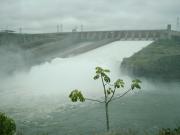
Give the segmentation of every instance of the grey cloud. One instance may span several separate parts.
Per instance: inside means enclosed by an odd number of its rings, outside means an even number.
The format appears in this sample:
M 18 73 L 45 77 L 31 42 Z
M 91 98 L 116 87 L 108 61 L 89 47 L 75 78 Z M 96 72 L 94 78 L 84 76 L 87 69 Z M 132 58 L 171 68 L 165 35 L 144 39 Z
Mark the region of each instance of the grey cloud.
M 165 27 L 167 23 L 176 24 L 176 17 L 180 15 L 180 0 L 153 0 L 149 1 L 141 0 L 88 0 L 29 0 L 0 0 L 0 28 L 5 28 L 7 25 L 11 28 L 24 27 L 24 31 L 35 32 L 50 32 L 55 30 L 56 25 L 62 23 L 65 30 L 69 30 L 73 27 L 82 24 L 84 25 L 84 28 L 88 30 L 111 29 L 136 28 L 151 28 L 155 27 L 160 28 Z

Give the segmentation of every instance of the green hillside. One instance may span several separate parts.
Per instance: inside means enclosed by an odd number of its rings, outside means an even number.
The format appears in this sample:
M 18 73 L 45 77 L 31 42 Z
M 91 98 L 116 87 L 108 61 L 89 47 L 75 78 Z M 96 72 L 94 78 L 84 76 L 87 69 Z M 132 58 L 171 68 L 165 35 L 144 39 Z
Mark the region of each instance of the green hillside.
M 174 39 L 170 40 L 161 40 L 154 42 L 148 46 L 144 48 L 140 51 L 136 53 L 132 56 L 128 58 L 124 58 L 122 63 L 121 66 L 121 70 L 126 73 L 131 75 L 140 77 L 153 78 L 151 79 L 157 78 L 165 80 L 170 79 L 180 80 L 180 41 L 176 39 L 177 40 Z

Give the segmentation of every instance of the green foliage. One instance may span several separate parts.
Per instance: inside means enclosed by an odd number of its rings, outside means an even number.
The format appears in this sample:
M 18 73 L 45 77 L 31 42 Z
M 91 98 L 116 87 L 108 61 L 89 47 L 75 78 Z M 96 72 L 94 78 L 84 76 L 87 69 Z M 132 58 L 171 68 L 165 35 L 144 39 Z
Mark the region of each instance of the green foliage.
M 114 92 L 110 86 L 107 90 L 107 94 L 109 95 Z
M 3 113 L 0 112 L 0 135 L 12 135 L 16 132 L 16 128 L 15 121 L 12 119 L 8 117 Z
M 159 131 L 159 135 L 180 135 L 180 127 L 178 127 L 173 129 L 167 128 L 163 128 Z
M 141 81 L 137 79 L 132 81 L 131 89 L 134 90 L 134 88 L 141 89 L 140 85 Z
M 69 98 L 70 98 L 72 102 L 78 102 L 76 101 L 84 102 L 85 100 L 84 96 L 82 95 L 81 91 L 80 91 L 76 89 L 74 90 L 70 93 Z
M 125 84 L 123 80 L 119 79 L 114 83 L 114 88 L 121 88 L 119 87 L 124 88 L 124 84 Z
M 95 99 L 84 98 L 83 93 L 82 95 L 81 91 L 80 91 L 76 89 L 71 92 L 69 96 L 72 102 L 78 102 L 76 101 L 84 102 L 85 100 L 95 101 L 100 103 L 104 103 L 105 104 L 106 118 L 107 131 L 109 131 L 109 121 L 108 106 L 109 104 L 112 100 L 115 94 L 116 90 L 116 89 L 120 88 L 124 88 L 125 83 L 124 82 L 122 79 L 118 79 L 118 80 L 113 83 L 115 84 L 111 84 L 111 80 L 109 76 L 108 77 L 108 73 L 110 73 L 110 70 L 108 69 L 104 69 L 100 67 L 96 67 L 95 69 L 95 73 L 94 80 L 96 80 L 100 79 L 102 83 L 104 92 L 104 101 L 97 100 Z M 118 98 L 122 97 L 132 90 L 136 89 L 135 88 L 139 89 L 141 88 L 140 85 L 141 81 L 137 79 L 135 80 L 133 80 L 131 85 L 131 89 L 127 91 L 120 96 Z
M 156 132 L 149 131 L 147 130 L 148 131 L 144 130 L 145 131 L 140 130 L 130 129 L 117 129 L 113 131 L 107 133 L 97 134 L 100 135 L 141 135 L 139 134 L 144 135 L 180 135 L 180 127 L 175 127 L 177 128 L 163 128 Z
M 106 83 L 110 83 L 111 81 L 110 77 L 105 73 L 110 73 L 110 70 L 108 69 L 104 69 L 100 67 L 96 67 L 95 69 L 96 71 L 96 75 L 94 76 L 94 80 L 96 80 L 100 78 L 100 76 L 102 80 L 103 79 Z
M 170 40 L 162 40 L 156 41 L 152 43 L 135 54 L 128 58 L 124 58 L 121 64 L 121 68 L 122 72 L 128 74 L 132 76 L 140 77 L 144 77 L 152 79 L 154 78 L 162 80 L 171 80 L 169 81 L 178 80 L 179 82 L 180 78 L 180 69 L 179 71 L 180 63 L 180 42 L 176 40 L 172 39 Z

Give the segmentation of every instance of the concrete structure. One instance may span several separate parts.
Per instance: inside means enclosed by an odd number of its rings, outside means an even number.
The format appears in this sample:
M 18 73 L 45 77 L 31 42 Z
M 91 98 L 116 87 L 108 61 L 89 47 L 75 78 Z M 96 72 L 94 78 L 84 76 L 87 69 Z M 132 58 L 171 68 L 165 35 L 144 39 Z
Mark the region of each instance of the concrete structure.
M 147 40 L 155 41 L 159 39 L 170 39 L 175 37 L 176 38 L 180 38 L 180 31 L 175 31 L 171 29 L 171 25 L 169 24 L 166 29 L 152 30 L 124 30 L 104 31 L 83 31 L 77 32 L 79 31 L 67 32 L 52 33 L 34 34 L 14 33 L 0 32 L 0 45 L 3 44 L 18 44 L 20 45 L 29 47 L 33 46 L 38 46 L 47 43 L 59 41 L 63 41 L 62 44 L 66 44 L 68 41 L 68 44 L 73 44 L 81 42 L 92 41 L 100 41 L 105 40 L 111 42 L 119 40 L 126 40 L 130 41 Z
M 119 40 L 152 40 L 154 41 L 160 39 L 170 39 L 174 36 L 176 36 L 180 37 L 180 32 L 171 30 L 171 25 L 168 25 L 166 29 L 154 30 L 129 30 L 105 31 L 92 31 L 76 32 L 72 33 L 73 37 L 77 39 L 77 40 L 84 41 L 89 40 L 87 41 L 96 40 L 110 39 Z

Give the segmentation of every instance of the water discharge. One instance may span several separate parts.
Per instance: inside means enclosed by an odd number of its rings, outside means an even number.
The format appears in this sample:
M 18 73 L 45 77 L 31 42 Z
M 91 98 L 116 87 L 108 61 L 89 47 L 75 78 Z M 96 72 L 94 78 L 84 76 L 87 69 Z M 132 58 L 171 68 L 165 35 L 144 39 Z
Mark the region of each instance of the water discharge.
M 28 73 L 18 73 L 11 77 L 2 81 L 1 84 L 1 91 L 3 91 L 1 94 L 2 97 L 0 99 L 8 106 L 20 103 L 21 104 L 25 104 L 26 107 L 33 102 L 37 101 L 38 102 L 43 98 L 52 98 L 52 96 L 56 96 L 52 99 L 56 98 L 60 99 L 64 101 L 67 100 L 67 96 L 70 90 L 77 88 L 83 90 L 87 94 L 96 95 L 102 92 L 98 90 L 102 87 L 97 82 L 93 81 L 94 69 L 97 66 L 107 67 L 107 68 L 111 69 L 112 73 L 116 78 L 120 76 L 120 64 L 123 57 L 127 57 L 131 55 L 150 43 L 149 41 L 143 41 L 139 42 L 133 41 L 134 42 L 122 41 L 118 41 L 88 52 L 77 56 L 66 58 L 54 58 L 51 62 L 47 62 L 43 64 L 32 67 Z M 5 94 L 8 98 L 6 97 L 2 98 Z
M 97 66 L 102 66 L 111 70 L 111 77 L 115 79 L 120 78 L 125 79 L 128 85 L 131 78 L 120 73 L 120 64 L 123 58 L 130 56 L 144 47 L 151 43 L 151 41 L 117 41 L 91 51 L 75 56 L 72 53 L 70 58 L 56 58 L 51 61 L 32 67 L 30 71 L 18 73 L 8 78 L 1 80 L 0 85 L 0 111 L 4 111 L 13 116 L 16 120 L 19 126 L 22 127 L 31 133 L 33 129 L 33 127 L 43 129 L 39 131 L 46 131 L 52 134 L 60 133 L 63 134 L 71 134 L 70 131 L 77 134 L 81 133 L 83 134 L 92 133 L 91 130 L 100 131 L 104 128 L 104 120 L 103 107 L 100 105 L 90 106 L 86 107 L 86 103 L 84 109 L 77 108 L 79 109 L 71 110 L 74 108 L 68 99 L 68 95 L 70 91 L 76 88 L 82 90 L 83 93 L 89 97 L 100 98 L 102 93 L 102 87 L 99 81 L 93 81 L 94 69 Z M 145 94 L 140 93 L 136 97 L 136 93 L 132 96 L 126 98 L 120 102 L 115 102 L 111 109 L 113 113 L 111 119 L 115 127 L 119 127 L 121 124 L 123 128 L 130 124 L 130 126 L 140 127 L 141 125 L 152 127 L 152 124 L 156 125 L 159 121 L 161 125 L 163 119 L 168 116 L 169 110 L 162 115 L 160 113 L 161 109 L 165 109 L 164 98 L 166 98 L 170 106 L 179 102 L 179 101 L 176 95 L 180 94 L 177 90 L 180 85 L 169 84 L 168 87 L 163 85 L 157 84 L 153 85 L 145 81 L 143 82 Z M 168 90 L 170 87 L 172 90 L 171 96 L 175 100 L 168 99 L 169 95 Z M 78 121 L 80 122 L 86 120 L 85 123 L 74 126 Z M 158 114 L 151 110 L 154 108 L 160 110 Z M 171 119 L 179 116 L 175 115 L 166 119 Z M 158 89 L 163 89 L 165 94 L 164 94 Z M 88 113 L 88 116 L 81 116 L 85 113 Z M 179 110 L 174 109 L 174 112 L 178 112 Z M 28 129 L 27 126 L 32 127 L 32 129 Z M 117 107 L 121 107 L 121 109 L 117 109 Z M 148 122 L 153 118 L 152 122 Z M 95 122 L 97 118 L 99 122 Z M 140 108 L 137 110 L 136 106 Z M 147 92 L 151 90 L 151 93 Z M 52 131 L 58 131 L 55 133 Z M 119 114 L 124 114 L 120 116 Z

